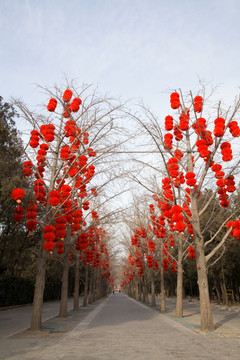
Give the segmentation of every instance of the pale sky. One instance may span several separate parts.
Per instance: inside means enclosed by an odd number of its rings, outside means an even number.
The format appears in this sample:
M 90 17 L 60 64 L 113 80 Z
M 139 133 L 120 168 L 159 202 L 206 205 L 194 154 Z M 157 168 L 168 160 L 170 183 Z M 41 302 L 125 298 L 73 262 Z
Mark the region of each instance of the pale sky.
M 239 79 L 240 47 L 239 43 L 240 25 L 240 0 L 83 0 L 0 0 L 0 29 L 1 33 L 0 48 L 0 94 L 7 102 L 11 96 L 22 98 L 29 106 L 38 105 L 42 100 L 38 91 L 33 84 L 37 83 L 44 86 L 62 85 L 65 75 L 70 79 L 76 79 L 79 84 L 85 83 L 97 85 L 101 91 L 108 92 L 113 96 L 125 99 L 139 97 L 156 112 L 163 116 L 169 107 L 167 90 L 180 88 L 184 91 L 200 89 L 199 78 L 214 85 L 220 85 L 219 94 L 231 101 L 239 91 Z

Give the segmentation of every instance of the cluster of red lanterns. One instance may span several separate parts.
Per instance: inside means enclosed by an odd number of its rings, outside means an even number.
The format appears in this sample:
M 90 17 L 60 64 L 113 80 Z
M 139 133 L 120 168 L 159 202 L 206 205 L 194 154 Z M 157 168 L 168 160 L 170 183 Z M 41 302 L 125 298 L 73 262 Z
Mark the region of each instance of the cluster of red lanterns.
M 78 112 L 80 108 L 81 103 L 82 105 L 82 100 L 79 98 L 74 98 L 70 106 L 70 112 Z
M 60 202 L 60 195 L 59 191 L 55 190 L 53 190 L 49 192 L 49 198 L 48 202 L 52 207 L 56 207 Z
M 76 249 L 80 251 L 81 252 L 87 249 L 89 244 L 89 234 L 87 233 L 82 232 L 78 237 L 78 239 L 76 241 L 75 245 Z
M 64 92 L 62 97 L 63 101 L 67 103 L 68 101 L 69 103 L 72 97 L 73 93 L 70 89 L 66 89 Z
M 55 126 L 52 124 L 49 124 L 45 125 L 41 125 L 40 128 L 41 133 L 45 141 L 49 143 L 53 141 L 55 137 L 54 133 L 55 129 Z
M 169 175 L 172 179 L 174 179 L 178 177 L 179 175 L 179 170 L 178 159 L 175 157 L 171 157 L 167 162 L 167 167 Z
M 195 186 L 195 185 L 197 181 L 195 177 L 196 176 L 194 172 L 187 172 L 185 175 L 186 180 L 186 184 L 191 187 Z
M 43 248 L 47 251 L 53 251 L 54 248 L 56 243 L 55 244 L 55 239 L 56 237 L 55 232 L 56 228 L 54 226 L 50 225 L 46 225 L 43 229 L 43 233 L 44 233 L 43 237 L 45 241 L 44 245 L 43 243 Z
M 17 224 L 21 221 L 22 221 L 24 217 L 23 213 L 24 215 L 24 211 L 23 207 L 18 205 L 14 210 L 14 213 L 13 218 Z
M 219 187 L 218 192 L 220 201 L 221 199 L 220 205 L 223 207 L 228 207 L 229 205 L 228 196 L 227 192 L 231 193 L 235 191 L 236 189 L 235 185 L 234 176 L 230 175 L 224 178 L 226 172 L 222 171 L 222 166 L 219 164 L 213 164 L 211 168 L 215 173 L 215 178 L 217 179 L 216 184 Z
M 201 113 L 202 111 L 203 104 L 203 100 L 201 96 L 196 96 L 194 99 L 194 109 L 196 113 Z
M 83 135 L 83 140 L 82 141 L 84 145 L 87 145 L 89 142 L 89 133 L 88 132 L 84 132 Z
M 23 167 L 22 172 L 26 178 L 27 178 L 32 175 L 33 169 L 32 171 L 33 165 L 31 161 L 26 161 L 23 163 Z
M 48 105 L 47 106 L 47 110 L 50 112 L 54 112 L 57 106 L 57 100 L 55 98 L 51 98 L 49 101 Z
M 97 220 L 98 219 L 98 215 L 97 211 L 92 211 L 91 214 L 93 219 Z
M 86 263 L 92 263 L 94 258 L 94 254 L 93 250 L 91 250 L 87 249 L 85 252 L 85 259 Z
M 190 119 L 189 115 L 189 111 L 186 110 L 186 112 L 184 112 L 180 115 L 179 120 L 180 120 L 179 123 L 179 129 L 182 131 L 187 131 L 189 128 L 189 119 Z
M 76 233 L 75 234 L 81 229 L 82 217 L 83 214 L 81 209 L 77 210 L 75 210 L 72 214 L 72 219 L 71 223 L 72 222 L 71 226 L 72 232 Z
M 172 148 L 173 135 L 170 133 L 166 133 L 164 136 L 164 141 L 163 139 L 165 149 L 169 150 L 173 149 Z
M 64 128 L 65 132 L 65 137 L 69 138 L 74 137 L 74 140 L 76 140 L 76 137 L 80 135 L 81 131 L 77 126 L 74 120 L 67 120 Z
M 36 220 L 37 216 L 37 210 L 38 208 L 36 204 L 32 203 L 31 203 L 27 206 L 26 219 L 27 217 L 26 226 L 30 234 L 33 231 L 35 231 L 38 224 L 38 221 Z
M 164 258 L 163 261 L 163 269 L 166 273 L 169 269 L 169 262 L 167 258 Z
M 73 154 L 72 153 L 69 145 L 65 145 L 61 148 L 60 153 L 60 158 L 63 160 L 70 160 L 73 156 Z
M 98 193 L 96 189 L 94 188 L 92 188 L 91 191 L 92 194 L 95 198 L 98 194 Z
M 47 201 L 46 196 L 46 192 L 44 186 L 45 184 L 43 179 L 36 179 L 34 182 L 34 188 L 33 188 L 36 200 L 36 203 L 46 204 Z
M 87 152 L 88 150 L 88 156 L 91 157 L 95 157 L 96 155 L 96 150 L 95 152 L 92 148 L 88 148 Z
M 21 203 L 21 202 L 25 194 L 25 191 L 24 190 L 20 188 L 17 188 L 13 190 L 10 195 L 14 201 L 15 200 L 17 203 Z
M 195 259 L 196 257 L 195 250 L 191 245 L 188 249 L 189 255 L 188 255 L 191 259 Z
M 30 134 L 31 134 L 30 138 L 30 142 L 29 145 L 33 148 L 37 148 L 39 146 L 40 134 L 38 130 L 32 130 Z
M 154 241 L 153 240 L 149 240 L 148 245 L 149 251 L 152 253 L 154 253 L 156 249 L 156 245 Z
M 240 135 L 240 129 L 238 125 L 237 121 L 231 121 L 228 125 L 230 133 L 231 133 L 233 137 L 239 137 Z
M 183 139 L 183 135 L 181 131 L 178 126 L 175 125 L 173 128 L 173 133 L 175 137 L 176 142 L 177 141 L 181 141 Z
M 232 153 L 231 144 L 228 142 L 223 142 L 220 146 L 222 156 L 222 160 L 227 162 L 233 159 Z
M 162 185 L 163 193 L 164 197 L 168 200 L 173 201 L 174 197 L 172 190 L 171 182 L 170 178 L 166 177 L 162 179 Z
M 165 117 L 165 130 L 169 131 L 173 130 L 173 117 L 169 115 Z
M 171 93 L 170 97 L 170 101 L 172 109 L 177 109 L 179 108 L 181 104 L 180 103 L 180 97 L 178 93 L 176 92 L 172 92 L 174 93 Z
M 63 241 L 67 233 L 66 231 L 67 223 L 67 218 L 64 216 L 58 213 L 55 216 L 55 222 L 54 226 L 56 229 L 56 231 L 55 236 L 56 234 L 56 239 L 61 240 Z
M 45 243 L 43 244 L 44 249 L 51 252 L 57 244 L 57 253 L 61 255 L 64 251 L 64 239 L 67 233 L 67 222 L 71 228 L 72 234 L 81 230 L 81 222 L 85 226 L 86 222 L 82 220 L 82 210 L 76 210 L 79 206 L 77 202 L 72 203 L 71 198 L 72 187 L 68 185 L 60 178 L 55 182 L 59 185 L 46 196 L 45 183 L 43 179 L 44 167 L 46 163 L 46 157 L 49 147 L 48 143 L 54 141 L 55 136 L 54 132 L 56 127 L 52 124 L 48 124 L 40 126 L 40 131 L 36 130 L 31 131 L 30 145 L 33 149 L 39 147 L 39 142 L 44 139 L 46 143 L 41 144 L 36 157 L 37 162 L 34 185 L 35 203 L 28 204 L 26 215 L 27 221 L 26 225 L 29 232 L 34 231 L 38 223 L 36 219 L 37 215 L 37 204 L 50 205 L 54 208 L 61 204 L 62 212 L 55 215 L 55 219 L 54 226 L 50 225 L 46 225 L 43 230 Z M 82 135 L 82 142 L 85 146 L 89 141 L 89 135 L 87 131 L 81 135 L 81 130 L 77 126 L 74 120 L 70 120 L 66 122 L 64 136 L 70 140 L 71 146 L 64 144 L 60 150 L 60 156 L 62 160 L 67 161 L 67 165 L 64 170 L 71 177 L 76 176 L 75 186 L 77 191 L 79 189 L 78 195 L 82 198 L 87 196 L 86 184 L 90 182 L 95 173 L 95 165 L 87 166 L 88 156 L 82 155 L 76 160 L 75 152 L 80 148 Z M 82 102 L 80 98 L 76 98 L 70 103 L 72 96 L 72 91 L 68 89 L 63 93 L 64 109 L 64 113 L 77 112 Z M 20 203 L 25 193 L 23 189 L 18 188 L 12 191 L 11 196 L 14 200 Z M 25 161 L 23 172 L 26 178 L 32 175 L 33 165 L 32 161 Z M 24 218 L 24 209 L 18 205 L 15 210 L 14 218 L 17 223 Z M 85 248 L 84 241 L 89 242 L 89 235 L 80 236 L 76 243 L 76 248 Z M 95 255 L 94 262 L 95 266 L 99 266 L 100 262 L 100 253 L 98 253 L 97 247 L 92 245 L 92 251 Z M 48 111 L 52 112 L 56 110 L 57 102 L 53 97 L 49 102 L 47 107 Z M 96 152 L 92 148 L 88 148 L 87 153 L 90 158 L 96 156 Z M 89 210 L 89 201 L 85 201 L 82 205 L 83 210 Z M 96 211 L 91 211 L 92 218 L 98 220 L 98 215 Z M 97 196 L 97 192 L 95 188 L 90 190 L 93 196 Z M 95 240 L 92 240 L 92 244 L 100 236 L 95 234 Z M 77 176 L 79 172 L 83 176 Z M 108 249 L 104 249 L 104 257 L 106 250 Z
M 206 131 L 206 119 L 201 117 L 199 118 L 192 124 L 192 128 L 194 129 L 196 134 L 202 137 L 202 136 Z
M 175 223 L 174 230 L 178 232 L 183 233 L 186 227 L 186 225 L 184 221 L 183 223 L 183 218 L 184 218 L 182 214 L 183 208 L 182 207 L 178 205 L 174 205 L 172 208 L 172 216 L 171 221 Z
M 231 234 L 230 235 L 238 239 L 240 239 L 240 220 L 236 220 L 234 221 L 230 221 L 226 223 L 226 227 L 229 229 L 232 228 Z
M 208 159 L 208 158 L 211 153 L 208 148 L 207 142 L 203 139 L 200 139 L 196 141 L 197 150 L 199 154 L 199 156 L 203 158 L 204 159 Z
M 151 255 L 147 255 L 146 257 L 147 261 L 147 265 L 149 268 L 153 267 L 153 256 Z
M 225 119 L 221 118 L 220 116 L 219 118 L 215 119 L 214 123 L 215 125 L 213 133 L 215 136 L 216 137 L 222 137 L 224 135 L 225 127 Z

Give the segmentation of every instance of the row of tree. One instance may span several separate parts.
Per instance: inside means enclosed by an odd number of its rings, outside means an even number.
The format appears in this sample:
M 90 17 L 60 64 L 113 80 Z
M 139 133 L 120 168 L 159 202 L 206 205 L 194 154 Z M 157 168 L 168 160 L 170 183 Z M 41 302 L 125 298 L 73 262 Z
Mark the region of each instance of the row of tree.
M 196 262 L 197 283 L 200 300 L 201 322 L 201 330 L 214 330 L 214 325 L 211 310 L 209 286 L 209 274 L 214 273 L 213 282 L 216 293 L 220 298 L 220 284 L 222 288 L 222 296 L 225 296 L 224 288 L 226 280 L 225 274 L 227 271 L 221 260 L 231 252 L 237 252 L 239 238 L 239 207 L 237 190 L 235 182 L 239 172 L 239 143 L 240 129 L 236 120 L 239 114 L 240 100 L 236 100 L 234 107 L 224 110 L 220 103 L 207 116 L 203 117 L 203 110 L 207 111 L 206 93 L 194 97 L 191 92 L 184 97 L 181 91 L 170 94 L 170 104 L 175 114 L 165 116 L 164 129 L 150 110 L 143 107 L 144 111 L 140 114 L 129 114 L 140 126 L 142 131 L 149 136 L 153 151 L 158 153 L 162 160 L 160 168 L 150 163 L 151 168 L 157 171 L 151 183 L 144 181 L 138 177 L 136 180 L 152 192 L 153 203 L 149 204 L 149 209 L 132 227 L 131 246 L 123 274 L 122 286 L 134 287 L 138 297 L 142 290 L 144 300 L 148 302 L 148 290 L 150 282 L 152 289 L 152 303 L 155 304 L 154 295 L 155 289 L 156 275 L 160 270 L 161 298 L 161 309 L 165 310 L 165 296 L 164 273 L 171 269 L 177 276 L 176 293 L 177 297 L 176 306 L 176 316 L 180 318 L 183 314 L 183 273 L 189 277 L 184 268 L 184 262 L 186 258 L 191 258 L 192 263 Z M 238 294 L 239 284 L 239 277 L 230 284 Z M 216 271 L 220 265 L 221 271 Z M 145 170 L 149 164 L 145 163 Z M 189 260 L 186 267 L 189 268 Z
M 71 290 L 69 286 L 69 269 L 74 267 L 72 285 L 74 289 L 74 309 L 78 309 L 81 280 L 84 284 L 83 295 L 83 306 L 108 293 L 114 285 L 113 271 L 111 265 L 112 259 L 115 255 L 111 239 L 110 222 L 114 223 L 118 211 L 113 211 L 108 201 L 118 195 L 116 191 L 110 196 L 106 194 L 109 186 L 118 176 L 114 163 L 114 152 L 124 141 L 124 134 L 117 123 L 119 109 L 121 105 L 112 99 L 100 97 L 86 85 L 79 91 L 70 86 L 63 92 L 57 88 L 45 90 L 50 99 L 41 116 L 29 110 L 21 101 L 15 100 L 13 106 L 2 102 L 1 109 L 1 157 L 3 164 L 0 192 L 1 190 L 1 277 L 11 275 L 20 278 L 35 276 L 31 330 L 39 330 L 42 326 L 42 306 L 46 281 L 54 283 L 61 278 L 61 288 L 59 317 L 67 317 L 67 300 Z M 20 140 L 14 125 L 15 109 L 31 126 L 30 135 L 24 140 L 25 144 Z M 115 140 L 118 133 L 120 134 L 118 142 Z M 8 297 L 5 290 L 2 296 Z
M 184 97 L 181 91 L 170 94 L 170 102 L 175 114 L 166 116 L 164 127 L 149 109 L 141 105 L 141 112 L 130 113 L 119 101 L 99 96 L 87 86 L 77 89 L 70 83 L 66 89 L 44 89 L 49 101 L 41 110 L 41 115 L 29 110 L 21 101 L 14 100 L 12 105 L 1 103 L 1 164 L 4 171 L 0 174 L 1 238 L 0 247 L 1 273 L 24 277 L 35 275 L 35 286 L 31 330 L 41 329 L 41 312 L 46 280 L 61 278 L 61 295 L 60 316 L 66 316 L 69 289 L 74 288 L 74 307 L 78 308 L 79 284 L 84 281 L 84 305 L 109 291 L 109 285 L 114 287 L 114 278 L 119 266 L 112 266 L 119 248 L 113 241 L 113 225 L 118 222 L 122 209 L 113 209 L 110 202 L 126 190 L 125 178 L 130 176 L 153 195 L 151 200 L 140 216 L 140 204 L 136 206 L 135 214 L 130 223 L 131 237 L 123 273 L 122 286 L 126 286 L 139 297 L 141 293 L 147 303 L 150 285 L 154 301 L 155 288 L 161 292 L 161 309 L 165 309 L 165 281 L 168 285 L 169 292 L 177 295 L 176 315 L 182 316 L 183 285 L 188 283 L 188 288 L 191 295 L 195 290 L 195 276 L 197 280 L 201 312 L 201 330 L 210 330 L 214 328 L 211 312 L 209 282 L 218 297 L 223 296 L 227 281 L 231 280 L 231 287 L 237 292 L 239 284 L 238 269 L 237 263 L 226 264 L 227 259 L 238 257 L 238 240 L 240 236 L 238 194 L 235 182 L 237 178 L 239 165 L 238 146 L 240 131 L 237 120 L 240 104 L 239 98 L 232 109 L 223 110 L 220 103 L 203 118 L 203 110 L 207 112 L 208 103 L 206 93 L 194 97 L 191 92 Z M 21 142 L 14 126 L 15 109 L 30 125 L 30 135 Z M 138 152 L 141 156 L 133 167 L 128 154 Z M 133 142 L 135 123 L 139 125 L 140 142 Z M 124 148 L 124 144 L 134 144 L 134 152 Z M 74 275 L 69 284 L 69 272 Z M 166 274 L 170 268 L 174 275 Z M 144 152 L 148 157 L 144 162 Z M 59 263 L 61 268 L 59 277 Z

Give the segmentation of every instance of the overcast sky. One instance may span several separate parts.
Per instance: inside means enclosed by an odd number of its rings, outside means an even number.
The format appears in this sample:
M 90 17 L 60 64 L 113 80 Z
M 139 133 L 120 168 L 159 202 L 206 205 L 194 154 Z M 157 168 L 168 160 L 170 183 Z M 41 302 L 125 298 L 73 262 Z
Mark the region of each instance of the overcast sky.
M 6 101 L 12 97 L 20 97 L 30 106 L 41 102 L 39 92 L 32 84 L 37 83 L 45 86 L 62 85 L 65 75 L 70 79 L 76 79 L 80 83 L 97 84 L 103 92 L 110 92 L 113 96 L 126 98 L 140 97 L 156 111 L 165 116 L 164 106 L 169 107 L 167 89 L 182 88 L 184 92 L 190 89 L 197 92 L 200 78 L 215 85 L 220 85 L 219 94 L 231 101 L 239 91 L 240 46 L 239 42 L 240 26 L 240 0 L 232 0 L 84 0 L 0 0 L 0 29 L 1 33 L 0 48 L 0 94 Z

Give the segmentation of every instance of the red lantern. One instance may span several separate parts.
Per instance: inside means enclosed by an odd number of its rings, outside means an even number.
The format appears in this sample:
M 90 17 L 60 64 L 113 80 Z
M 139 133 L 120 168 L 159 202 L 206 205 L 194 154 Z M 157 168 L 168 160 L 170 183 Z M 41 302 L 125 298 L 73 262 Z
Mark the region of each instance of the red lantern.
M 169 115 L 165 117 L 165 130 L 169 131 L 173 130 L 173 117 Z
M 196 96 L 194 99 L 194 108 L 195 112 L 199 113 L 203 111 L 202 110 L 203 100 L 201 96 Z
M 231 133 L 233 137 L 239 137 L 240 135 L 240 129 L 238 125 L 237 121 L 231 121 L 228 125 L 230 132 Z
M 20 188 L 18 188 L 14 189 L 11 193 L 11 197 L 18 203 L 21 203 L 21 201 L 23 198 L 25 194 L 25 191 L 24 190 Z
M 49 101 L 47 108 L 48 111 L 53 112 L 55 111 L 57 104 L 57 100 L 55 98 L 51 98 Z
M 23 210 L 22 206 L 17 206 L 14 210 L 15 214 L 13 215 L 13 219 L 15 220 L 17 224 L 22 220 L 24 216 L 23 215 L 24 210 Z
M 78 112 L 79 109 L 82 102 L 83 101 L 79 98 L 74 98 L 70 106 L 70 111 L 73 112 Z
M 170 96 L 170 101 L 172 109 L 178 109 L 180 106 L 180 97 L 178 93 L 177 92 L 173 92 Z
M 73 92 L 69 89 L 65 90 L 65 91 L 63 95 L 63 97 L 62 97 L 64 102 L 69 102 L 71 99 Z

